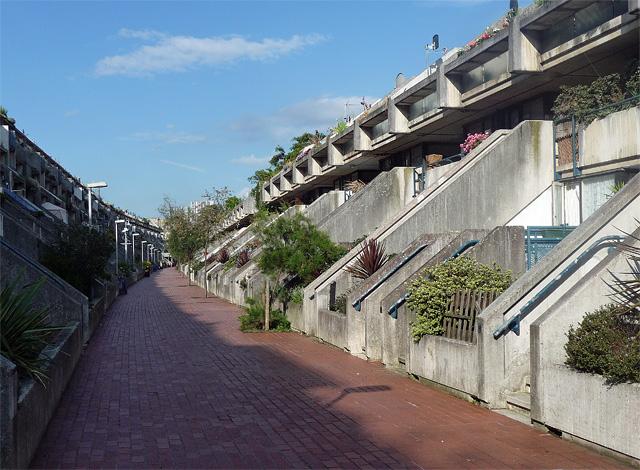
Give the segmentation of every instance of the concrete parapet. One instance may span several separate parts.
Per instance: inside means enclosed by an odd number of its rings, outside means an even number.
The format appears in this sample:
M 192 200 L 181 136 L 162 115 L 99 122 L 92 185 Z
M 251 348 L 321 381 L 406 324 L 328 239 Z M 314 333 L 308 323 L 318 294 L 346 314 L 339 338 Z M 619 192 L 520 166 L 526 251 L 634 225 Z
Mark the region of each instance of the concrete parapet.
M 627 257 L 614 249 L 572 289 L 568 291 L 531 324 L 531 393 L 532 401 L 531 416 L 534 421 L 634 458 L 640 463 L 640 442 L 636 429 L 640 421 L 640 384 L 622 384 L 607 386 L 601 376 L 574 371 L 564 365 L 566 354 L 564 348 L 567 341 L 566 333 L 571 325 L 577 325 L 583 318 L 585 314 L 611 302 L 610 291 L 604 280 L 611 279 L 611 272 L 619 275 L 628 272 Z M 640 246 L 639 242 L 629 237 L 624 243 Z M 636 229 L 634 236 L 640 236 L 640 229 Z
M 637 229 L 635 219 L 640 211 L 640 175 L 634 177 L 626 186 L 562 241 L 525 275 L 516 280 L 504 293 L 483 311 L 477 319 L 477 329 L 480 381 L 479 398 L 495 407 L 504 407 L 506 403 L 504 392 L 521 390 L 525 380 L 530 374 L 530 325 L 563 295 L 576 288 L 596 265 L 607 255 L 606 250 L 595 251 L 587 260 L 556 289 L 539 302 L 521 322 L 519 336 L 509 333 L 495 340 L 493 332 L 507 320 L 519 313 L 521 308 L 581 255 L 587 249 L 606 236 L 620 235 L 621 231 L 630 232 Z
M 2 468 L 27 468 L 36 450 L 79 359 L 82 349 L 83 342 L 79 323 L 75 322 L 59 334 L 55 343 L 46 348 L 41 354 L 49 360 L 45 372 L 49 378 L 46 388 L 31 379 L 18 382 L 15 375 L 15 366 L 2 356 L 2 403 L 0 420 L 2 424 Z

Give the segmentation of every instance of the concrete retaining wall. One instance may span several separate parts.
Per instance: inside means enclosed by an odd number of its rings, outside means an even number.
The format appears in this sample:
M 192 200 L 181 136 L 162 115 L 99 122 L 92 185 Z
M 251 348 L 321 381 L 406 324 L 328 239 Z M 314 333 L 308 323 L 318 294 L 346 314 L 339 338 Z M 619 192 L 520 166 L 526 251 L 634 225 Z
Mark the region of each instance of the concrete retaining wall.
M 59 333 L 57 342 L 42 351 L 50 360 L 46 370 L 49 380 L 46 388 L 30 379 L 18 383 L 16 367 L 2 356 L 1 370 L 2 384 L 2 468 L 27 468 L 36 450 L 79 359 L 83 344 L 81 331 L 77 322 Z
M 347 316 L 339 312 L 331 311 L 327 309 L 320 309 L 318 315 L 318 337 L 329 343 L 341 348 L 345 348 L 347 345 L 346 337 L 347 333 Z
M 566 355 L 564 348 L 567 341 L 566 333 L 571 325 L 578 325 L 586 313 L 612 301 L 608 296 L 611 292 L 604 281 L 612 279 L 610 273 L 625 273 L 629 270 L 625 255 L 613 250 L 571 290 L 566 293 L 531 325 L 531 393 L 532 399 L 531 418 L 538 422 L 640 460 L 640 440 L 637 432 L 640 421 L 640 384 L 620 384 L 609 387 L 600 376 L 575 371 L 565 366 Z M 625 243 L 639 245 L 630 238 Z M 640 228 L 634 234 L 640 237 Z
M 478 317 L 477 324 L 479 359 L 478 368 L 480 375 L 479 397 L 494 407 L 505 407 L 506 401 L 503 392 L 522 390 L 530 373 L 530 340 L 529 331 L 531 324 L 562 296 L 582 283 L 592 270 L 607 254 L 607 250 L 599 250 L 539 304 L 521 323 L 519 336 L 509 332 L 498 340 L 493 339 L 493 332 L 505 321 L 515 316 L 526 303 L 589 247 L 605 236 L 620 235 L 621 231 L 631 232 L 637 228 L 636 218 L 640 212 L 640 175 L 638 175 L 560 243 L 525 275 L 520 278 Z
M 362 237 L 367 235 L 397 214 L 413 197 L 413 168 L 399 167 L 380 174 L 363 188 L 348 199 L 345 203 L 318 222 L 318 228 L 327 233 L 334 242 L 341 243 L 350 243 Z

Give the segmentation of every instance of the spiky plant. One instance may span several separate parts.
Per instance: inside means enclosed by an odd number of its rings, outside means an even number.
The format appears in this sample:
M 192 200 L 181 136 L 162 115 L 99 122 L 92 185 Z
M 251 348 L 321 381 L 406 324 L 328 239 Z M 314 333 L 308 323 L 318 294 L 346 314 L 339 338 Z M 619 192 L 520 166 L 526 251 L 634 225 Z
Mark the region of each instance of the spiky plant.
M 378 270 L 388 261 L 389 257 L 386 253 L 384 241 L 379 243 L 376 239 L 370 239 L 364 241 L 361 246 L 361 251 L 354 263 L 346 268 L 346 271 L 353 275 L 355 277 L 361 279 L 366 279 L 373 275 Z
M 230 258 L 228 250 L 226 248 L 222 248 L 218 253 L 216 258 L 218 262 L 223 264 L 227 262 Z
M 237 267 L 239 268 L 243 266 L 247 263 L 249 262 L 250 258 L 249 254 L 247 250 L 242 250 L 242 251 L 238 253 L 236 264 Z
M 53 327 L 49 325 L 47 307 L 37 308 L 33 306 L 33 302 L 43 283 L 41 280 L 22 289 L 17 288 L 22 279 L 18 278 L 0 290 L 0 334 L 1 342 L 0 353 L 17 365 L 19 373 L 29 376 L 43 385 L 48 378 L 44 371 L 46 366 L 46 360 L 41 357 L 42 350 L 48 345 L 48 341 L 54 332 L 64 327 Z
M 619 243 L 619 249 L 627 255 L 627 263 L 630 271 L 621 274 L 611 273 L 613 280 L 607 283 L 612 292 L 610 295 L 613 301 L 629 314 L 634 314 L 640 318 L 640 247 L 636 242 L 640 242 L 640 238 L 633 234 L 626 234 L 633 241 L 630 243 Z M 639 226 L 640 226 L 640 221 L 637 221 Z

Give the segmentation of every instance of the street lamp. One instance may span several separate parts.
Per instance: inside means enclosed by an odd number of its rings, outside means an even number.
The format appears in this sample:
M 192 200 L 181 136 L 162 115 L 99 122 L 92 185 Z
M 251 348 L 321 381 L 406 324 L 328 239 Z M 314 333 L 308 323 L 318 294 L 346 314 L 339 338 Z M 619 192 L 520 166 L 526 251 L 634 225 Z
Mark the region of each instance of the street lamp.
M 133 265 L 135 269 L 136 264 L 135 257 L 135 237 L 139 236 L 140 234 L 136 232 L 133 232 L 132 235 L 132 253 Z
M 92 189 L 104 188 L 108 186 L 106 182 L 102 181 L 99 182 L 87 183 L 88 193 L 88 209 L 89 225 L 92 226 Z
M 116 251 L 116 255 L 115 260 L 116 258 L 116 266 L 115 268 L 117 276 L 119 268 L 118 257 L 118 252 L 119 248 L 118 239 L 118 224 L 121 223 L 125 223 L 125 220 L 121 219 L 117 219 L 119 220 L 115 220 L 115 235 Z
M 128 244 L 129 244 L 127 236 L 129 230 L 125 225 L 125 227 L 122 231 L 124 234 L 124 240 L 123 244 L 125 249 L 125 263 L 128 263 Z
M 141 261 L 143 267 L 144 265 L 144 246 L 147 242 L 146 240 L 142 240 L 141 243 Z

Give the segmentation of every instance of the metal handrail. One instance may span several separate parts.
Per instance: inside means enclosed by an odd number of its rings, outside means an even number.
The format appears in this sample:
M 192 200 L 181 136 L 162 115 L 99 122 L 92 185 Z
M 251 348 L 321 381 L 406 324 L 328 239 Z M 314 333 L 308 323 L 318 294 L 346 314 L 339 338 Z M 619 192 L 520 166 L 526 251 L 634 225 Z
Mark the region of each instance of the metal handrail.
M 361 311 L 362 302 L 381 285 L 394 274 L 416 256 L 425 248 L 430 244 L 428 243 L 424 243 L 419 246 L 412 252 L 408 255 L 398 264 L 394 268 L 389 271 L 383 276 L 372 286 L 363 294 L 351 304 L 356 311 Z
M 498 339 L 505 334 L 512 330 L 518 337 L 520 334 L 520 322 L 537 306 L 554 291 L 589 258 L 602 249 L 614 247 L 623 240 L 623 236 L 614 235 L 603 237 L 597 240 L 586 250 L 573 261 L 543 288 L 528 302 L 521 308 L 519 312 L 496 329 L 493 334 L 494 339 Z
M 478 244 L 480 240 L 472 239 L 459 246 L 453 254 L 446 258 L 443 262 L 445 262 L 458 257 L 465 251 Z M 387 312 L 392 318 L 397 319 L 397 312 L 398 308 L 404 304 L 408 298 L 408 294 L 404 294 L 395 302 L 390 307 Z

